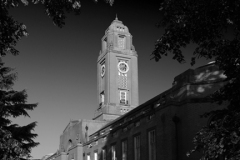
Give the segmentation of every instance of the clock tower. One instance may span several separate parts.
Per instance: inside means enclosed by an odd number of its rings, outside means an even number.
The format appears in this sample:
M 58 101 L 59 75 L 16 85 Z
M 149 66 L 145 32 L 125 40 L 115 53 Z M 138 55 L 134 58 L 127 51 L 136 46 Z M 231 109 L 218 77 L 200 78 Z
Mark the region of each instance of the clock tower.
M 99 56 L 97 61 L 97 65 L 98 73 L 97 71 L 98 83 L 98 93 L 99 105 L 97 111 L 96 109 L 94 120 L 103 120 L 110 121 L 115 119 L 121 115 L 126 113 L 132 109 L 138 106 L 138 71 L 137 54 L 132 43 L 132 36 L 129 32 L 128 28 L 120 21 L 116 18 L 111 24 L 105 32 L 105 34 L 101 40 L 102 45 Z

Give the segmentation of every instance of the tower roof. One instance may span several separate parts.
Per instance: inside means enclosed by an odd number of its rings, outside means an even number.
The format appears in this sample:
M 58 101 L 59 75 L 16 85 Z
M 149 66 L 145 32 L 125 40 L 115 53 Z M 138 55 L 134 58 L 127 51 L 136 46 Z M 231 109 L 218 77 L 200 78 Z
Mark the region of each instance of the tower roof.
M 122 21 L 118 20 L 117 15 L 116 16 L 116 17 L 112 22 L 110 26 L 108 27 L 107 31 L 116 31 L 129 32 L 128 27 L 123 24 Z
M 116 16 L 115 21 L 114 19 L 112 23 L 118 23 L 122 24 L 122 21 L 119 21 L 117 15 Z

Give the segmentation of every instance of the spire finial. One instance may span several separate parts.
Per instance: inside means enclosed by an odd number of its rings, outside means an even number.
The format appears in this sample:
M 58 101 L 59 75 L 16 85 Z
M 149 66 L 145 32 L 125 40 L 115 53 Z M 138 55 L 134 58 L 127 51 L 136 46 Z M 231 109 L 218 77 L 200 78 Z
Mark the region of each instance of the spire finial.
M 115 20 L 118 20 L 117 13 L 116 16 Z

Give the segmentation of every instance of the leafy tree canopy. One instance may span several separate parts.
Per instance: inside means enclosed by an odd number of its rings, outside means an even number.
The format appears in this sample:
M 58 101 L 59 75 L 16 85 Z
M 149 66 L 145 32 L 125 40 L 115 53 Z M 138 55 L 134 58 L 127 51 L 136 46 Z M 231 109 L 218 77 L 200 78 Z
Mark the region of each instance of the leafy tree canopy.
M 194 138 L 194 143 L 195 147 L 191 152 L 198 150 L 203 151 L 202 159 L 210 159 L 222 156 L 228 159 L 240 159 L 240 103 L 240 21 L 240 0 L 164 0 L 160 7 L 160 11 L 162 12 L 162 17 L 157 26 L 166 28 L 164 34 L 156 41 L 155 48 L 152 54 L 154 59 L 158 62 L 163 56 L 167 56 L 171 52 L 174 59 L 181 63 L 185 63 L 185 58 L 182 49 L 186 47 L 190 44 L 196 44 L 197 46 L 192 54 L 191 64 L 194 65 L 197 58 L 215 59 L 215 62 L 227 77 L 228 82 L 225 86 L 215 93 L 212 97 L 215 102 L 221 104 L 225 101 L 228 101 L 228 105 L 226 109 L 211 112 L 205 115 L 212 118 L 211 119 L 209 126 L 201 129 Z
M 15 55 L 19 55 L 19 52 L 15 47 L 18 41 L 23 37 L 28 35 L 28 33 L 26 29 L 26 25 L 20 22 L 16 21 L 13 17 L 9 15 L 9 9 L 17 7 L 21 4 L 27 5 L 30 3 L 36 4 L 40 4 L 44 5 L 45 9 L 45 13 L 50 17 L 55 25 L 61 28 L 65 23 L 64 24 L 65 17 L 66 19 L 65 13 L 73 12 L 77 15 L 80 14 L 81 3 L 80 0 L 1 0 L 0 3 L 0 47 L 0 56 L 4 56 L 8 53 Z M 104 1 L 108 3 L 111 5 L 113 4 L 114 0 L 106 0 Z M 99 0 L 92 0 L 96 2 Z

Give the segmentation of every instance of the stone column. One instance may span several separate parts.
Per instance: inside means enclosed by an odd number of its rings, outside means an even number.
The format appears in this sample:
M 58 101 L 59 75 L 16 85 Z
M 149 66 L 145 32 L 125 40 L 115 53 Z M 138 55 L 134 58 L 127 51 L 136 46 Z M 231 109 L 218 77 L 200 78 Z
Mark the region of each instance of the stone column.
M 67 153 L 63 152 L 61 152 L 60 156 L 60 160 L 68 160 L 68 156 Z
M 83 145 L 80 143 L 77 144 L 77 149 L 76 160 L 83 160 Z

